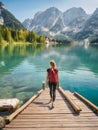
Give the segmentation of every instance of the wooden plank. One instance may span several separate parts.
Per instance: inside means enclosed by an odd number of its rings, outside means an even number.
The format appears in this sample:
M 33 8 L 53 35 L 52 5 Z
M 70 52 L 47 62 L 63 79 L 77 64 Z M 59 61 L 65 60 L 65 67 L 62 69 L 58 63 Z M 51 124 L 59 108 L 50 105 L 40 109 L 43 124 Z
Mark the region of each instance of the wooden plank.
M 90 116 L 83 116 L 79 117 L 81 116 L 77 117 L 78 116 L 74 117 L 70 116 L 71 115 L 67 116 L 57 115 L 56 114 L 55 119 L 69 119 L 67 120 L 72 119 L 70 120 L 77 119 L 82 119 L 80 120 L 84 119 L 82 120 L 90 119 L 94 119 L 98 120 L 98 119 L 97 115 L 96 117 Z M 37 116 L 35 115 L 33 116 L 21 116 L 16 118 L 15 120 L 19 120 L 17 119 L 21 120 L 19 119 L 26 119 L 24 118 L 29 119 L 43 119 L 41 118 L 46 119 L 54 119 L 54 116 L 45 116 L 41 115 Z
M 36 99 L 43 90 L 39 91 L 37 95 L 35 95 L 29 100 L 21 107 L 18 109 L 13 113 L 5 119 L 6 123 L 8 123 L 12 121 L 13 119 L 14 118 L 22 111 L 34 100 Z
M 80 102 L 82 101 L 76 96 L 75 97 L 75 93 L 71 93 L 71 92 L 67 90 L 66 93 L 69 94 L 70 98 L 77 104 L 79 105 L 83 112 L 90 112 L 91 111 L 90 107 L 87 107 L 84 102 Z
M 42 119 L 44 118 L 34 118 L 36 119 L 32 118 L 34 119 L 29 118 L 25 119 L 27 118 L 24 119 L 20 118 L 22 119 L 17 119 L 14 121 L 13 120 L 13 124 L 14 122 L 16 123 L 23 123 L 27 122 L 25 123 L 30 122 L 28 123 L 33 122 L 45 122 L 43 123 L 50 122 L 56 122 L 56 123 L 61 121 L 66 122 L 68 122 L 69 124 L 69 119 L 64 118 L 66 119 L 62 118 L 58 119 L 59 118 L 52 118 L 54 119 L 46 118 Z M 79 122 L 84 123 L 82 122 L 89 123 L 93 123 L 98 122 L 98 120 L 95 118 L 83 119 L 79 119 L 75 118 L 77 119 L 72 119 L 71 118 L 70 123 L 73 122 L 72 123 L 74 122 L 81 123 Z
M 81 99 L 83 101 L 88 105 L 91 107 L 89 108 L 92 108 L 94 112 L 98 113 L 98 107 L 85 98 L 81 95 L 75 92 L 74 95 Z
M 83 127 L 85 128 L 78 127 L 74 127 L 70 128 L 72 127 L 68 128 L 69 127 L 61 128 L 56 128 L 58 127 L 54 128 L 49 128 L 45 127 L 47 128 L 36 128 L 33 129 L 35 130 L 51 130 L 49 129 L 54 130 L 98 130 L 98 127 L 92 127 L 94 128 L 90 127 Z M 22 127 L 20 128 L 5 128 L 2 130 L 32 130 L 33 128 L 31 127 L 26 128 Z
M 11 123 L 4 128 L 2 129 L 5 130 L 42 130 L 79 130 L 97 130 L 98 128 L 98 115 L 94 113 L 82 102 L 78 98 L 74 98 L 74 96 L 72 93 L 68 92 L 70 97 L 74 100 L 75 104 L 77 102 L 82 108 L 83 111 L 79 114 L 75 113 L 68 101 L 63 98 L 61 94 L 57 91 L 56 92 L 56 100 L 54 103 L 55 106 L 54 109 L 49 109 L 49 108 L 51 105 L 51 103 L 49 104 L 46 103 L 48 102 L 50 97 L 49 94 L 49 89 L 45 89 L 42 94 L 38 97 L 25 108 Z
M 60 86 L 59 89 L 59 90 L 68 101 L 76 112 L 79 114 L 81 110 L 82 109 L 78 106 L 76 106 L 78 105 L 74 103 L 72 99 L 71 101 L 70 95 L 69 97 L 68 94 L 65 92 L 64 91 Z
M 58 127 L 59 128 L 72 127 L 83 127 L 81 128 L 88 127 L 98 127 L 98 122 L 94 123 L 85 123 L 87 122 L 83 123 L 78 122 L 80 123 L 77 122 L 75 123 L 70 124 L 72 123 L 63 123 L 65 122 L 61 123 L 59 122 L 55 123 L 57 122 L 52 123 L 50 122 L 45 123 L 41 122 L 43 123 L 40 122 L 36 123 L 38 122 L 35 123 L 30 124 L 32 123 L 30 123 L 26 124 L 28 123 L 24 124 L 12 124 L 7 126 L 6 128 L 12 128 L 10 127 L 17 128 L 23 127 L 26 128 L 30 127 L 35 128 L 44 128 L 48 127 L 53 128 Z M 93 128 L 91 129 L 93 130 Z

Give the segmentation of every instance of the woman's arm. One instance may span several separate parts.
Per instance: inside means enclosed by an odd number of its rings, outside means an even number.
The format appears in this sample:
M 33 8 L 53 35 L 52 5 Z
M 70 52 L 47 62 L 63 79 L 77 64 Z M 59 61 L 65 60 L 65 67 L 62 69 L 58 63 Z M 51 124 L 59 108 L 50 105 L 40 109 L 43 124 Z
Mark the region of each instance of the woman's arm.
M 58 81 L 57 87 L 59 87 L 60 86 L 59 75 L 57 72 L 57 83 Z

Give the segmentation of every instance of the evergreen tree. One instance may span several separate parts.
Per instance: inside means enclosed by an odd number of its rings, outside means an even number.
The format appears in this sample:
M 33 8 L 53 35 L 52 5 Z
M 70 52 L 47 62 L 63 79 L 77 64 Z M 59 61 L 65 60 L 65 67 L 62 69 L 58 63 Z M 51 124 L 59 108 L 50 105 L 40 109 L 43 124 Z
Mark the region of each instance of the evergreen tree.
M 38 41 L 40 43 L 45 43 L 45 38 L 43 36 L 39 36 Z
M 36 33 L 32 32 L 29 32 L 27 36 L 27 41 L 32 43 L 36 42 L 37 37 Z
M 6 29 L 5 34 L 5 40 L 10 43 L 12 42 L 12 39 L 10 30 Z
M 31 35 L 33 39 L 33 42 L 36 42 L 37 36 L 38 35 L 34 32 L 32 32 L 32 35 Z
M 13 40 L 17 42 L 19 39 L 18 35 L 18 31 L 16 30 L 11 30 L 11 35 L 13 39 Z
M 0 43 L 2 43 L 3 39 L 1 32 L 0 33 Z
M 17 42 L 19 41 L 24 42 L 29 42 L 33 44 L 34 46 L 38 43 L 36 42 L 42 43 L 46 42 L 45 41 L 43 36 L 38 36 L 35 32 L 31 31 L 30 32 L 26 30 L 20 29 L 22 30 L 18 30 L 12 29 L 8 27 L 4 26 L 0 26 L 0 43 L 3 39 L 4 40 L 9 43 L 12 43 L 13 40 Z
M 19 30 L 19 40 L 21 41 L 25 41 L 24 34 L 23 30 L 21 30 L 23 29 Z

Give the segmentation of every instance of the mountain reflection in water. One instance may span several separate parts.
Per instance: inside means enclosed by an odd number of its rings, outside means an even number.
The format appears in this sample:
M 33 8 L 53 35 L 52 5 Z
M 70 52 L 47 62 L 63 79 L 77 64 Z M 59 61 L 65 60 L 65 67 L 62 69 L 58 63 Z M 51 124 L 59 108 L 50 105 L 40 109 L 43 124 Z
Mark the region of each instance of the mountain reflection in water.
M 82 46 L 71 46 L 51 47 L 47 49 L 46 49 L 42 47 L 38 48 L 34 48 L 33 46 L 29 45 L 28 46 L 24 45 L 25 46 L 16 46 L 18 47 L 6 46 L 7 47 L 0 46 L 0 98 L 12 98 L 16 97 L 20 99 L 22 103 L 26 101 L 39 90 L 41 89 L 41 84 L 44 79 L 45 82 L 46 70 L 49 66 L 49 62 L 52 58 L 56 61 L 59 72 L 60 78 L 60 85 L 65 89 L 69 90 L 73 92 L 76 91 L 78 92 L 98 106 L 98 49 L 90 47 L 86 48 L 86 49 Z

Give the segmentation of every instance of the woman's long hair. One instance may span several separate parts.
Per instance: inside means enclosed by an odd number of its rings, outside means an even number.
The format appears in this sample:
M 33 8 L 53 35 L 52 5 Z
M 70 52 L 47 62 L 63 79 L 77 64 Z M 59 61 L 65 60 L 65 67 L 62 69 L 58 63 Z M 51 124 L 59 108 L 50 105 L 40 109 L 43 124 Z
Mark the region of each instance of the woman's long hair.
M 51 60 L 50 63 L 51 67 L 56 68 L 56 62 L 53 60 Z

